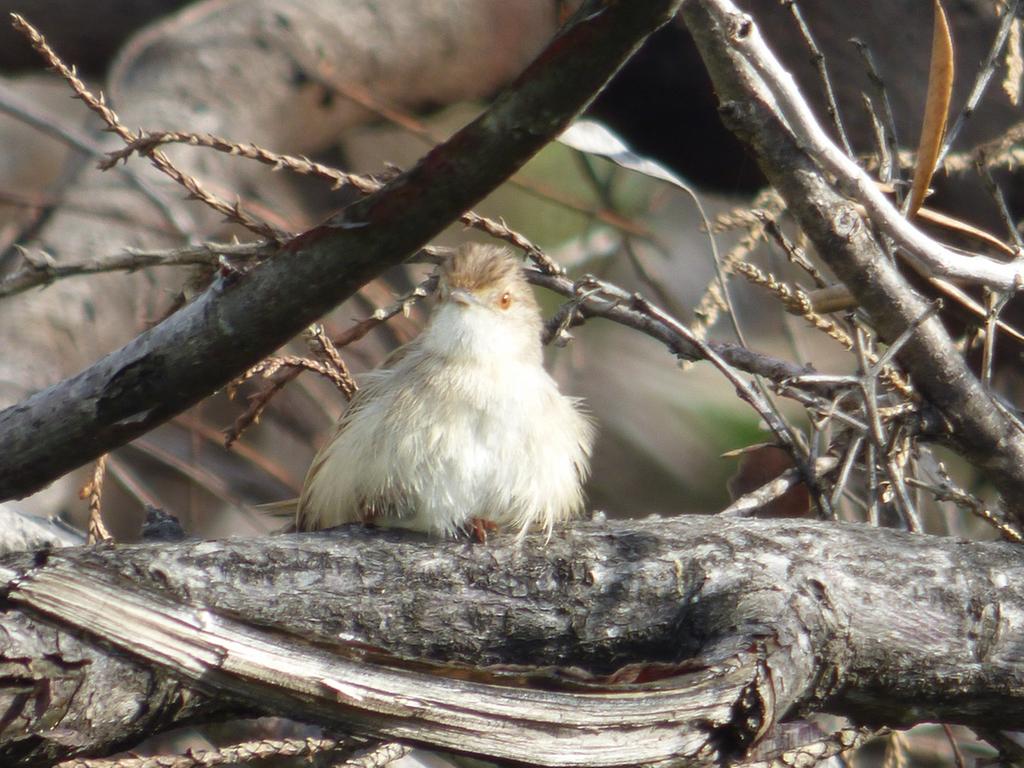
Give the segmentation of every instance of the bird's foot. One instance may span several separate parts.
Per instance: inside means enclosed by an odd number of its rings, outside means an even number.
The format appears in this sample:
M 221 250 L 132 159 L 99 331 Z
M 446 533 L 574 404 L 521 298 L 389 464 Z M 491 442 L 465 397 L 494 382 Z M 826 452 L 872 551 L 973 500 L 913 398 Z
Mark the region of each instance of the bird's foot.
M 486 543 L 489 532 L 496 532 L 499 528 L 498 524 L 492 521 L 476 517 L 470 519 L 468 528 L 473 537 L 480 543 Z

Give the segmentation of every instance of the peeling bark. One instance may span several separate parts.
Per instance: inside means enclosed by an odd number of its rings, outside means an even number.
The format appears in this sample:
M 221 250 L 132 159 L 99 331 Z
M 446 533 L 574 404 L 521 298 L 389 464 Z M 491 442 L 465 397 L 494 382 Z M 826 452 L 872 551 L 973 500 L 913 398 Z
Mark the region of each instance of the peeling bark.
M 625 765 L 682 758 L 699 765 L 740 759 L 784 717 L 827 711 L 865 724 L 903 726 L 930 720 L 996 728 L 1018 727 L 1024 714 L 1021 627 L 1024 622 L 1024 561 L 1014 545 L 939 539 L 859 526 L 800 522 L 686 518 L 627 524 L 584 524 L 518 549 L 510 537 L 479 545 L 349 527 L 327 534 L 153 545 L 80 548 L 7 556 L 0 563 L 4 586 L 0 756 L 26 767 L 73 754 L 108 752 L 130 735 L 171 727 L 193 718 L 215 719 L 241 710 L 275 714 L 482 755 L 552 765 Z M 115 724 L 127 709 L 132 715 L 119 731 Z M 162 706 L 142 707 L 142 693 Z

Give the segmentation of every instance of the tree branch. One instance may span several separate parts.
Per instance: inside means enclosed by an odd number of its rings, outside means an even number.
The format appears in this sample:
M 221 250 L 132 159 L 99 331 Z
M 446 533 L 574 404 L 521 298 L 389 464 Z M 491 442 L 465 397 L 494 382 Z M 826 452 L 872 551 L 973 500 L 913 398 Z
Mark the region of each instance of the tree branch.
M 871 219 L 923 273 L 984 284 L 996 290 L 1016 291 L 1024 287 L 1024 266 L 1017 262 L 1002 262 L 977 254 L 965 255 L 956 253 L 928 236 L 900 214 L 884 195 L 876 182 L 852 159 L 833 143 L 816 119 L 793 78 L 784 68 L 768 47 L 753 21 L 729 0 L 709 0 L 702 4 L 715 20 L 720 37 L 748 67 L 747 77 L 754 75 L 774 98 L 774 112 L 788 124 L 823 170 L 836 177 L 838 188 L 864 206 Z
M 754 150 L 773 187 L 787 200 L 789 210 L 817 247 L 818 254 L 853 293 L 884 340 L 892 342 L 925 315 L 930 305 L 917 294 L 885 255 L 854 205 L 825 181 L 825 172 L 837 174 L 836 188 L 856 194 L 881 230 L 894 238 L 904 253 L 918 253 L 905 230 L 912 229 L 918 239 L 925 237 L 907 222 L 891 229 L 863 189 L 863 171 L 854 172 L 835 158 L 835 145 L 823 146 L 817 134 L 821 132 L 805 108 L 794 105 L 788 88 L 789 76 L 765 47 L 752 21 L 726 0 L 705 0 L 685 6 L 684 16 L 709 69 L 721 101 L 723 118 Z M 950 424 L 950 442 L 995 483 L 1007 508 L 1018 522 L 1024 522 L 1024 433 L 992 400 L 967 366 L 938 318 L 925 319 L 897 355 L 919 389 Z
M 648 4 L 588 2 L 512 86 L 482 115 L 377 193 L 354 203 L 337 216 L 287 243 L 276 257 L 246 273 L 225 271 L 206 292 L 178 313 L 79 374 L 0 412 L 4 448 L 0 469 L 0 499 L 27 495 L 72 469 L 151 429 L 215 391 L 373 278 L 417 249 L 509 176 L 567 125 L 649 33 L 671 18 L 681 0 L 657 0 Z
M 141 735 L 196 719 L 269 713 L 491 757 L 560 765 L 628 765 L 682 758 L 687 764 L 710 765 L 739 760 L 782 718 L 820 711 L 898 727 L 933 720 L 996 728 L 1017 727 L 1024 712 L 1024 677 L 1019 660 L 1024 610 L 1024 566 L 1014 545 L 955 541 L 851 525 L 691 517 L 626 524 L 581 524 L 547 542 L 499 537 L 486 546 L 350 527 L 327 534 L 165 545 L 77 548 L 0 558 L 4 634 L 0 635 L 0 753 L 5 765 L 36 766 L 74 754 L 109 752 Z

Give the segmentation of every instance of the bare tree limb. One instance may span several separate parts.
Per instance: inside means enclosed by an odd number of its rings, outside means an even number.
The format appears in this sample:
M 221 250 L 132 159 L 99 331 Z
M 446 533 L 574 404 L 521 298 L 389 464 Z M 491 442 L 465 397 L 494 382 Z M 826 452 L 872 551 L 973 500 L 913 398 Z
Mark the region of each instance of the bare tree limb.
M 789 77 L 765 48 L 750 17 L 739 12 L 728 0 L 704 0 L 685 6 L 684 15 L 712 75 L 726 122 L 754 148 L 762 167 L 824 259 L 856 297 L 883 338 L 891 342 L 923 316 L 930 308 L 886 257 L 855 206 L 826 182 L 822 168 L 839 175 L 837 187 L 857 195 L 875 223 L 905 250 L 918 247 L 907 238 L 906 227 L 923 237 L 907 221 L 897 227 L 880 220 L 891 213 L 869 203 L 858 168 L 855 172 L 831 156 L 835 147 L 823 147 L 816 134 L 821 132 L 805 108 L 792 104 L 788 83 L 784 93 L 778 90 Z M 938 319 L 926 319 L 897 355 L 916 386 L 949 422 L 951 440 L 964 455 L 990 477 L 1016 521 L 1024 521 L 1024 434 L 1009 416 L 994 406 L 990 395 L 974 377 Z
M 193 303 L 78 375 L 53 386 L 0 413 L 4 447 L 0 471 L 0 499 L 28 494 L 73 468 L 149 430 L 225 384 L 388 267 L 397 264 L 500 183 L 566 126 L 648 34 L 672 17 L 680 0 L 662 0 L 644 5 L 592 2 L 587 3 L 513 86 L 477 119 L 378 192 L 353 204 L 336 217 L 288 242 L 276 257 L 246 273 L 226 271 Z
M 979 255 L 966 256 L 956 253 L 929 237 L 901 215 L 882 193 L 878 186 L 857 163 L 835 145 L 818 123 L 794 80 L 767 46 L 752 19 L 728 0 L 712 0 L 700 5 L 714 18 L 719 35 L 746 69 L 744 76 L 751 84 L 755 78 L 762 93 L 771 93 L 777 113 L 800 139 L 808 154 L 825 172 L 835 175 L 838 188 L 864 206 L 872 220 L 904 252 L 911 263 L 926 274 L 981 283 L 997 290 L 1018 291 L 1024 284 L 1024 265 L 1002 262 Z M 692 9 L 687 18 L 695 18 Z
M 78 754 L 103 754 L 147 733 L 193 720 L 270 712 L 377 736 L 547 765 L 635 765 L 680 760 L 689 765 L 714 765 L 756 757 L 750 750 L 782 719 L 824 710 L 864 724 L 902 726 L 932 720 L 998 729 L 1018 726 L 1024 711 L 1024 673 L 1019 662 L 1024 611 L 1024 564 L 1015 545 L 956 541 L 852 525 L 691 517 L 620 524 L 582 523 L 546 542 L 498 537 L 488 545 L 429 541 L 413 534 L 348 527 L 329 534 L 115 547 L 73 548 L 0 558 L 4 633 L 0 633 L 0 759 L 21 768 Z

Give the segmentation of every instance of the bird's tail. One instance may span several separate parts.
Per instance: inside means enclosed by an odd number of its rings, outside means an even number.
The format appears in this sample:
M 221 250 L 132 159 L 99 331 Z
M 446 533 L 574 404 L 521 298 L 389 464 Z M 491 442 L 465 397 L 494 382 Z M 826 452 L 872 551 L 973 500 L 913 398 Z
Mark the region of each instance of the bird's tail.
M 296 515 L 299 499 L 297 498 L 288 499 L 257 505 L 254 507 L 257 511 L 280 523 L 286 517 L 288 521 L 277 531 L 281 533 L 287 533 L 296 531 Z

